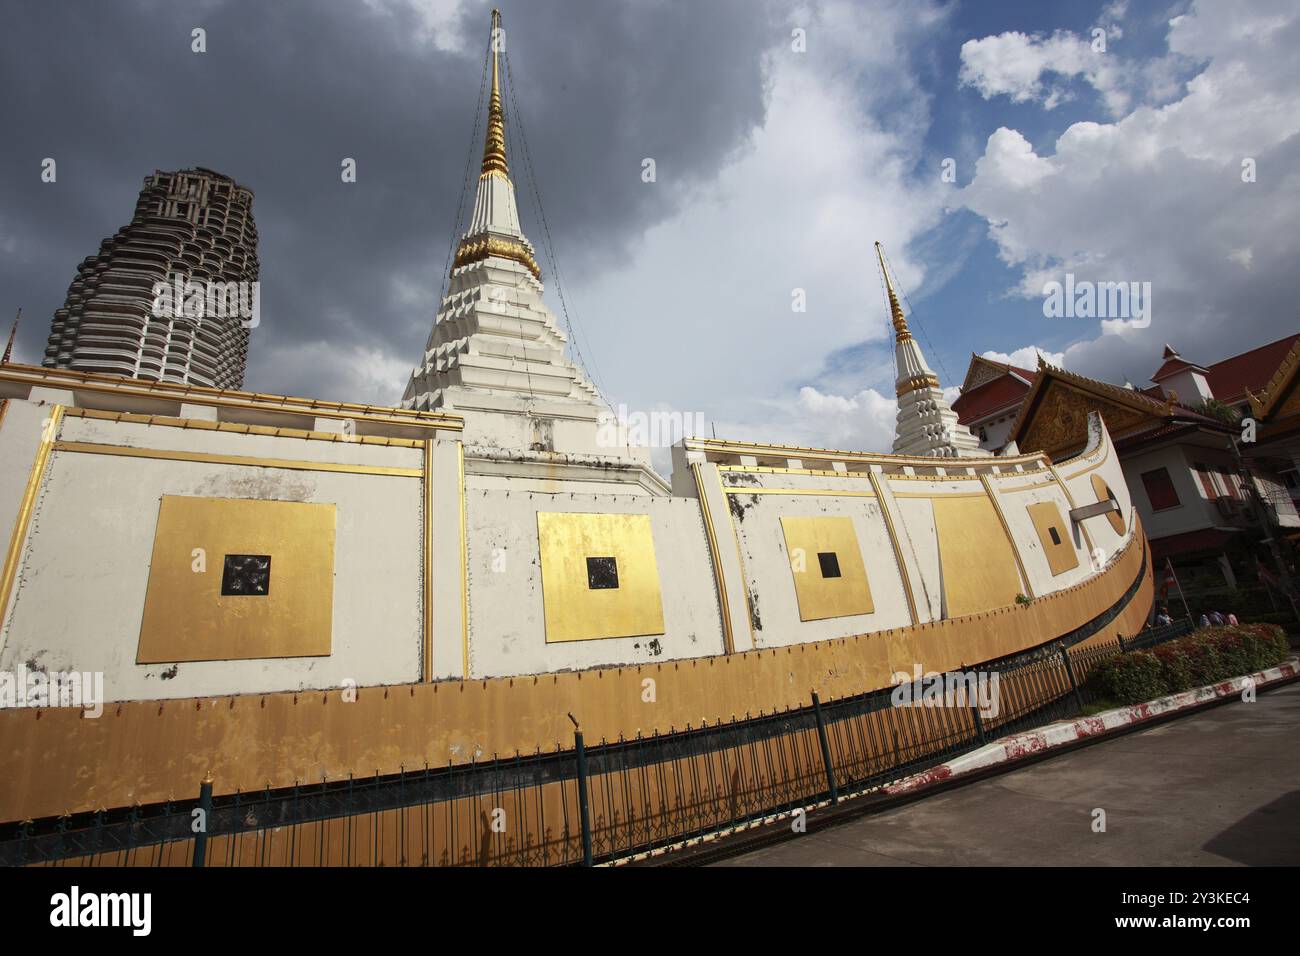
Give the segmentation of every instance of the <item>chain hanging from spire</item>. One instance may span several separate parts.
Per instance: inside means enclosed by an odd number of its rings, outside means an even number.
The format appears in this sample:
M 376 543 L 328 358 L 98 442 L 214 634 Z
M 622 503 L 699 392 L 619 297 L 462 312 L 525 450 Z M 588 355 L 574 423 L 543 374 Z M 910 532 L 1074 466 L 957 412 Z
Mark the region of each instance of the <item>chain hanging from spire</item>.
M 21 308 L 19 308 L 12 326 L 3 355 L 0 359 L 0 365 L 5 365 L 10 364 L 17 330 L 21 319 Z

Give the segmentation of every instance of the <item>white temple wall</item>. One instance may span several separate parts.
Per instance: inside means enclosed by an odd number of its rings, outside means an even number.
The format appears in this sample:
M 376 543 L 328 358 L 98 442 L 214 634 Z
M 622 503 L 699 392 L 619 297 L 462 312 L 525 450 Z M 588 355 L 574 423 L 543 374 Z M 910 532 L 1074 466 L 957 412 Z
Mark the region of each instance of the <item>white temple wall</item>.
M 912 465 L 889 460 L 819 470 L 817 458 L 778 457 L 790 467 L 759 465 L 757 454 L 738 454 L 725 467 L 697 456 L 702 503 L 689 467 L 678 483 L 686 495 L 649 494 L 622 478 L 623 493 L 604 493 L 602 467 L 524 456 L 466 461 L 489 473 L 462 472 L 462 446 L 456 431 L 440 430 L 427 455 L 425 445 L 326 440 L 302 430 L 278 435 L 202 426 L 204 408 L 187 406 L 194 421 L 185 427 L 83 416 L 70 407 L 57 438 L 84 448 L 54 447 L 39 488 L 0 642 L 0 671 L 38 668 L 103 672 L 109 700 L 188 697 L 408 683 L 427 679 L 487 678 L 652 663 L 787 646 L 907 626 L 1011 604 L 1020 590 L 1041 596 L 1088 579 L 1095 548 L 1108 560 L 1127 539 L 1132 514 L 1128 491 L 1108 439 L 1058 470 L 1074 501 L 1070 502 L 1048 468 L 1032 460 L 1018 465 Z M 217 500 L 301 502 L 334 506 L 333 599 L 328 643 L 323 650 L 237 659 L 189 660 L 142 655 L 142 632 L 162 497 Z M 548 634 L 538 514 L 646 515 L 658 581 L 659 626 L 612 637 L 563 638 Z M 783 518 L 847 520 L 869 591 L 870 609 L 809 614 L 805 579 L 796 579 Z M 7 524 L 17 515 L 50 405 L 14 399 L 0 430 L 0 516 Z M 1073 535 L 1069 548 L 1077 563 L 1054 575 L 1028 508 L 1050 502 Z M 1103 477 L 1122 507 L 1126 531 L 1118 534 L 1104 514 L 1073 530 L 1068 511 L 1098 500 L 1092 477 Z M 426 632 L 425 507 L 431 507 L 432 625 Z M 999 564 L 998 605 L 968 585 L 992 563 Z M 842 543 L 810 546 L 804 565 L 815 573 L 822 550 L 852 557 Z M 570 534 L 565 553 L 605 552 Z M 583 575 L 575 599 L 585 601 L 588 581 Z M 967 585 L 954 611 L 953 586 Z M 724 627 L 717 560 L 729 625 Z M 178 617 L 178 641 L 191 640 Z M 222 554 L 208 556 L 220 575 Z
M 422 655 L 423 575 L 422 479 L 415 477 L 331 472 L 54 450 L 46 467 L 0 644 L 0 671 L 19 672 L 22 668 L 103 672 L 107 700 L 184 697 L 341 687 L 347 679 L 361 686 L 420 680 Z M 160 504 L 163 495 L 213 499 L 249 499 L 333 504 L 335 510 L 332 621 L 328 656 L 136 664 Z M 59 440 L 227 455 L 241 455 L 364 466 L 423 469 L 423 449 L 259 436 L 67 417 L 60 428 Z M 28 435 L 40 407 L 13 401 L 0 436 L 4 448 Z M 223 555 L 207 555 L 208 573 L 220 577 Z M 24 483 L 35 451 L 18 455 Z M 7 454 L 0 477 L 7 485 L 13 459 Z
M 517 490 L 473 489 L 467 495 L 469 610 L 469 675 L 474 678 L 541 673 L 610 665 L 632 665 L 722 654 L 725 650 L 708 544 L 698 502 L 687 498 L 569 493 L 548 494 Z M 547 642 L 537 513 L 542 512 L 649 515 L 662 599 L 664 632 L 635 636 Z
M 48 406 L 26 401 L 10 400 L 0 421 L 0 548 L 7 547 L 26 487 L 45 423 L 50 412 Z M 0 552 L 0 562 L 4 553 Z
M 1120 522 L 1125 529 L 1123 534 L 1117 533 L 1107 515 L 1086 519 L 1082 524 L 1087 531 L 1094 550 L 1099 549 L 1103 562 L 1109 562 L 1125 544 L 1134 527 L 1134 503 L 1125 475 L 1108 434 L 1103 431 L 1101 445 L 1091 453 L 1063 463 L 1055 468 L 1069 490 L 1076 507 L 1082 507 L 1096 502 L 1098 497 L 1092 483 L 1093 475 L 1102 479 L 1113 494 L 1120 506 Z M 1143 519 L 1143 530 L 1149 539 L 1158 537 L 1162 534 L 1147 523 L 1147 516 L 1139 511 Z
M 755 646 L 759 648 L 785 646 L 904 626 L 912 624 L 902 580 L 879 503 L 874 497 L 838 495 L 828 490 L 827 495 L 734 493 L 729 495 L 735 531 L 741 543 Z M 799 560 L 788 551 L 781 518 L 844 517 L 852 521 L 868 578 L 873 612 L 818 620 L 801 620 L 792 564 Z M 816 554 L 804 554 L 803 573 L 818 574 Z M 840 480 L 840 484 L 863 486 L 845 490 L 870 491 L 865 479 Z M 776 488 L 788 483 L 774 481 Z

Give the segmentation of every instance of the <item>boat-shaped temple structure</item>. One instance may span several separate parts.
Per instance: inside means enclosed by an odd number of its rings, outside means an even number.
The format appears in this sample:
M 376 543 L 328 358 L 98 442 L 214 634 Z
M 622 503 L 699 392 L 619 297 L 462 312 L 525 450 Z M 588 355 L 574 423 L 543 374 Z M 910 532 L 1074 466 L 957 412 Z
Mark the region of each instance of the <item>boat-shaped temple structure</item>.
M 709 814 L 767 814 L 850 780 L 871 779 L 1069 695 L 1071 655 L 1139 633 L 1150 616 L 1153 580 L 1145 539 L 1104 422 L 1093 413 L 1083 453 L 1058 462 L 1039 452 L 987 458 L 960 432 L 889 288 L 899 366 L 899 441 L 908 454 L 879 454 L 687 437 L 674 446 L 670 483 L 620 431 L 565 348 L 514 206 L 494 49 L 488 130 L 475 207 L 432 332 L 399 408 L 349 404 L 16 364 L 0 365 L 0 532 L 7 543 L 0 585 L 0 672 L 102 678 L 102 713 L 48 703 L 0 708 L 0 824 L 23 824 L 33 860 L 50 859 L 54 831 L 100 834 L 77 853 L 116 852 L 114 861 L 187 863 L 201 840 L 171 824 L 168 808 L 215 807 L 207 859 L 228 862 L 558 862 L 602 855 L 599 833 L 626 828 L 636 846 L 660 846 L 709 828 Z M 1036 668 L 983 724 L 965 708 L 934 726 L 881 697 L 914 674 L 1000 669 Z M 587 781 L 617 765 L 642 771 L 642 789 L 616 799 Z M 724 757 L 757 741 L 782 751 L 781 771 Z M 457 823 L 439 810 L 468 799 L 476 809 Z M 853 720 L 867 721 L 857 742 L 835 736 Z M 479 822 L 501 809 L 504 829 Z

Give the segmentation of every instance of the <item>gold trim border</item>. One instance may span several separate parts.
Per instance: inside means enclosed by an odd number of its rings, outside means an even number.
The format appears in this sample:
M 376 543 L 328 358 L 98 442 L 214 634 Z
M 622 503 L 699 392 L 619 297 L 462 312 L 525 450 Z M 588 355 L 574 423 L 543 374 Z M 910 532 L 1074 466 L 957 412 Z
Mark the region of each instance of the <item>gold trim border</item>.
M 423 662 L 422 675 L 425 682 L 432 681 L 433 663 L 432 659 L 433 647 L 432 633 L 433 625 L 433 571 L 432 566 L 433 544 L 432 512 L 433 500 L 432 488 L 433 470 L 433 441 L 428 439 L 424 442 L 423 469 L 423 575 L 424 598 L 423 607 Z
M 923 468 L 947 467 L 934 458 L 806 447 L 776 444 L 753 444 L 720 439 L 690 438 L 685 440 L 687 449 L 722 454 L 741 454 L 770 458 L 780 457 L 800 459 L 813 459 L 848 462 L 852 461 L 873 464 L 893 464 Z M 962 463 L 959 467 L 985 467 L 996 465 L 1028 464 L 1051 459 L 1042 451 L 1014 456 L 994 456 L 957 459 Z M 731 466 L 746 470 L 768 466 Z
M 165 382 L 153 382 L 103 374 L 11 364 L 0 369 L 0 380 L 69 391 L 84 390 L 220 407 L 231 407 L 330 418 L 364 420 L 399 426 L 433 429 L 463 430 L 463 418 L 449 414 L 335 402 L 263 393 L 252 393 Z
M 92 454 L 231 465 L 383 476 L 420 478 L 424 476 L 424 469 L 350 464 L 215 454 L 198 452 L 151 449 L 120 445 L 57 441 L 53 445 L 53 451 Z
M 723 492 L 723 499 L 727 506 L 727 514 L 728 522 L 735 545 L 741 577 L 740 584 L 745 598 L 746 610 L 746 620 L 750 635 L 751 647 L 756 649 L 757 645 L 753 622 L 754 620 L 752 598 L 749 589 L 740 535 L 737 528 L 735 518 L 731 511 L 730 502 L 726 499 L 729 493 L 728 488 L 722 481 L 722 477 L 719 472 L 718 477 L 719 485 Z M 730 653 L 734 653 L 734 639 L 733 639 Z
M 941 492 L 937 493 L 917 492 L 902 492 L 890 490 L 894 498 L 923 499 L 934 500 L 979 497 L 986 497 L 986 493 L 982 491 L 976 492 Z M 886 477 L 892 480 L 892 475 Z
M 1048 480 L 1036 482 L 1029 484 L 1006 487 L 998 486 L 999 493 L 1006 494 L 1010 494 L 1050 487 L 1057 483 L 1056 478 L 1049 478 Z M 1049 469 L 1054 468 L 1054 466 L 1048 465 Z
M 1052 464 L 1051 470 L 1056 482 L 1060 487 L 1072 512 L 1077 506 L 1066 482 L 1059 473 L 1056 466 Z M 1067 514 L 1066 518 L 1073 523 L 1077 523 L 1082 533 L 1087 550 L 1091 568 L 1092 558 L 1094 547 L 1091 537 L 1084 522 L 1073 522 Z
M 459 539 L 462 627 L 462 679 L 467 681 L 470 677 L 468 618 L 469 595 L 468 590 L 468 554 L 467 550 L 464 445 L 457 442 L 458 464 L 459 516 Z
M 1108 460 L 1113 441 L 1110 441 L 1098 460 L 1065 477 L 1068 480 L 1090 473 L 1100 467 Z M 1087 452 L 1076 457 L 1057 464 L 1056 467 L 1061 469 L 1079 462 L 1080 459 L 1086 458 Z
M 908 606 L 912 626 L 919 626 L 919 619 L 909 573 L 906 566 L 895 526 L 881 488 L 879 475 L 874 472 L 867 472 L 868 476 L 878 499 L 896 562 L 903 585 Z
M 697 497 L 704 522 L 707 539 L 713 563 L 722 619 L 724 643 L 724 655 L 734 654 L 734 642 L 730 617 L 730 611 L 717 537 L 712 518 L 705 496 L 700 463 L 695 462 L 690 465 L 697 489 Z
M 1026 596 L 1032 600 L 1036 596 L 1016 539 L 1010 528 L 1000 501 L 991 483 L 986 476 L 981 476 L 985 491 L 997 514 L 1012 550 L 1023 582 L 1026 589 Z
M 2 572 L 0 572 L 0 634 L 3 633 L 23 545 L 27 536 L 39 491 L 63 419 L 64 405 L 54 405 L 43 429 L 24 493 L 14 524 Z
M 732 486 L 723 484 L 722 487 L 725 495 L 771 494 L 784 495 L 809 495 L 843 497 L 877 497 L 876 493 L 858 490 L 761 488 L 748 488 L 741 486 Z
M 347 444 L 362 444 L 412 448 L 422 448 L 426 440 L 379 436 L 346 435 L 338 432 L 326 432 L 282 426 L 269 426 L 241 423 L 84 408 L 67 408 L 64 416 L 195 430 L 211 430 L 270 437 L 305 440 L 316 440 Z

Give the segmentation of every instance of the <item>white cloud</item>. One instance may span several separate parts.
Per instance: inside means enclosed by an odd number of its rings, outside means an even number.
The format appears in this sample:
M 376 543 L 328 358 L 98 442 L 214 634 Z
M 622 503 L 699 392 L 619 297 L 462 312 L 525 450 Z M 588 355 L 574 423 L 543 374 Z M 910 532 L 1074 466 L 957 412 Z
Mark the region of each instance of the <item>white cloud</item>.
M 888 325 L 871 243 L 882 240 L 903 286 L 916 295 L 922 287 L 922 270 L 905 256 L 906 243 L 935 222 L 949 196 L 936 176 L 917 183 L 912 174 L 930 115 L 907 60 L 909 48 L 942 16 L 937 7 L 833 3 L 821 4 L 792 24 L 807 29 L 808 53 L 794 53 L 781 29 L 767 59 L 768 107 L 764 125 L 753 133 L 748 147 L 679 205 L 682 211 L 647 232 L 627 268 L 598 277 L 576 292 L 584 327 L 614 401 L 645 408 L 665 398 L 716 418 L 719 436 L 885 450 L 892 444 L 892 411 L 886 428 L 876 422 L 879 394 L 865 391 L 846 397 L 798 387 L 818 380 L 827 355 L 853 344 L 884 339 Z M 681 188 L 661 165 L 657 182 L 643 188 L 669 191 Z M 793 290 L 806 291 L 807 312 L 793 312 Z M 891 42 L 862 45 L 863 35 L 890 36 Z M 860 429 L 849 426 L 855 415 L 863 418 Z
M 1295 331 L 1300 284 L 1294 265 L 1300 253 L 1293 215 L 1300 206 L 1300 73 L 1294 69 L 1294 51 L 1300 43 L 1300 8 L 1283 0 L 1270 0 L 1244 7 L 1199 3 L 1169 25 L 1169 51 L 1206 63 L 1178 101 L 1159 107 L 1141 104 L 1113 123 L 1076 122 L 1058 138 L 1053 153 L 1038 154 L 1019 131 L 1002 128 L 992 134 L 964 196 L 966 206 L 985 218 L 1004 262 L 1022 271 L 1021 296 L 1040 297 L 1045 282 L 1073 272 L 1077 280 L 1152 282 L 1153 311 L 1150 329 L 1140 330 L 1083 319 L 1043 319 L 1080 340 L 1065 351 L 1070 367 L 1096 376 L 1155 370 L 1163 342 L 1173 343 L 1185 354 L 1209 362 Z M 1257 182 L 1242 181 L 1242 161 L 1255 161 Z M 1090 341 L 1100 327 L 1115 331 Z
M 818 437 L 819 446 L 842 450 L 889 450 L 893 442 L 897 413 L 897 401 L 872 389 L 866 389 L 848 397 L 821 393 L 813 387 L 807 386 L 800 389 L 795 410 L 804 423 L 806 434 Z
M 362 0 L 373 13 L 390 16 L 399 15 L 412 16 L 416 24 L 416 30 L 412 37 L 416 42 L 429 44 L 442 51 L 458 52 L 464 48 L 465 38 L 461 28 L 462 8 L 468 5 L 468 0 Z
M 1019 348 L 1009 353 L 998 352 L 991 350 L 980 353 L 982 357 L 1004 364 L 1009 364 L 1016 367 L 1031 370 L 1036 369 L 1038 364 L 1038 356 L 1042 355 L 1046 362 L 1057 367 L 1064 367 L 1065 353 L 1061 352 L 1052 352 L 1032 345 Z
M 1055 74 L 1064 77 L 1080 76 L 1100 90 L 1110 78 L 1110 68 L 1104 54 L 1094 53 L 1088 41 L 1068 31 L 1058 31 L 1049 36 L 1010 31 L 1001 34 L 967 41 L 961 48 L 960 84 L 975 87 L 985 99 L 1007 94 L 1013 102 L 1043 101 L 1046 108 L 1051 109 L 1065 96 L 1064 90 L 1044 83 L 1045 76 Z
M 962 45 L 959 84 L 976 88 L 986 100 L 1003 94 L 1016 103 L 1039 102 L 1047 111 L 1074 97 L 1064 82 L 1079 79 L 1097 90 L 1111 115 L 1121 115 L 1141 92 L 1165 100 L 1176 92 L 1172 78 L 1176 68 L 1185 62 L 1181 56 L 1173 55 L 1141 63 L 1125 56 L 1115 43 L 1125 35 L 1121 23 L 1127 13 L 1127 4 L 1121 0 L 1104 7 L 1094 26 L 1083 34 L 1059 29 L 1050 35 L 1012 31 L 967 41 Z

